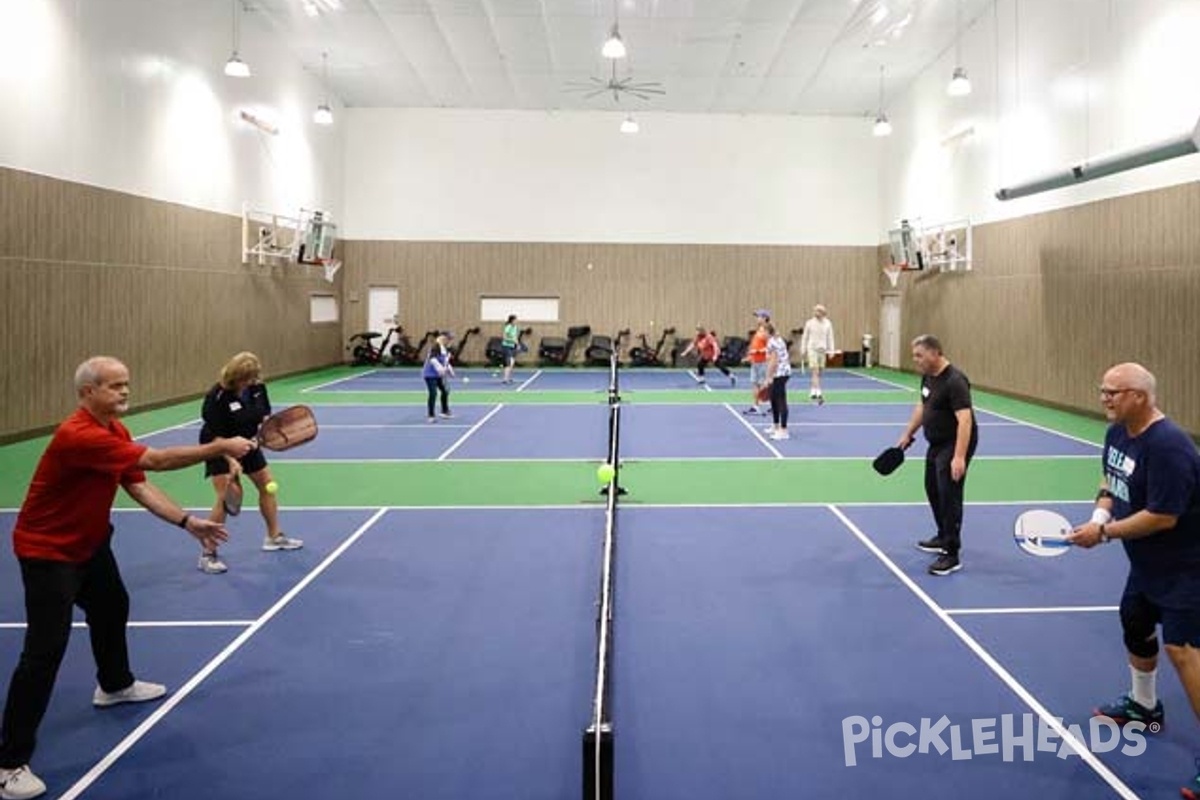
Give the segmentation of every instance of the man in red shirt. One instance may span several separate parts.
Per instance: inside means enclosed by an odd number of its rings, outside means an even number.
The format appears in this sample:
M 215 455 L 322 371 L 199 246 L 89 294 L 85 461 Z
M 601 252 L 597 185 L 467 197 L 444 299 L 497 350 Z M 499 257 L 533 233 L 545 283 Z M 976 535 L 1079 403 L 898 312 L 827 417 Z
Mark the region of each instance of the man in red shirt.
M 25 592 L 27 623 L 22 654 L 10 682 L 0 735 L 0 798 L 33 798 L 47 791 L 44 783 L 29 769 L 38 727 L 47 708 L 71 630 L 72 607 L 78 605 L 86 615 L 99 684 L 92 699 L 96 707 L 156 699 L 166 694 L 166 686 L 136 680 L 130 669 L 126 637 L 130 601 L 109 543 L 113 529 L 108 519 L 118 486 L 157 517 L 184 529 L 204 545 L 214 547 L 228 537 L 223 525 L 186 514 L 176 502 L 146 480 L 145 471 L 177 470 L 219 456 L 242 457 L 256 445 L 246 438 L 220 439 L 206 445 L 154 449 L 135 442 L 118 417 L 127 412 L 130 389 L 129 371 L 119 360 L 96 356 L 80 365 L 74 378 L 80 407 L 57 428 L 36 469 L 13 532 L 14 550 L 19 560 Z

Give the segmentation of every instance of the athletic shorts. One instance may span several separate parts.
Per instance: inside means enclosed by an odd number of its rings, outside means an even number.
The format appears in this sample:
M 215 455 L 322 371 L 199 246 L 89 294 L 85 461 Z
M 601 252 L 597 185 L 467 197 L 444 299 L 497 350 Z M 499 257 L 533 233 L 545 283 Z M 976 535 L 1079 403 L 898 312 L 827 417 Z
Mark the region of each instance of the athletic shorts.
M 517 350 L 516 346 L 500 345 L 503 352 L 504 362 L 505 366 L 510 366 L 514 364 Z
M 810 370 L 824 369 L 827 362 L 827 355 L 826 351 L 817 349 L 818 350 L 808 350 L 806 362 Z
M 751 362 L 750 367 L 750 382 L 755 385 L 766 384 L 767 376 L 767 361 L 762 362 Z
M 239 459 L 244 473 L 248 475 L 258 472 L 267 467 L 267 461 L 261 448 L 255 448 Z M 226 457 L 222 457 L 205 461 L 205 477 L 210 478 L 217 475 L 224 475 L 229 473 L 229 466 Z
M 1129 638 L 1147 639 L 1154 634 L 1156 625 L 1162 625 L 1162 639 L 1164 644 L 1200 646 L 1200 609 L 1187 609 L 1165 608 L 1158 606 L 1146 594 L 1127 586 L 1120 603 L 1120 616 L 1123 628 Z

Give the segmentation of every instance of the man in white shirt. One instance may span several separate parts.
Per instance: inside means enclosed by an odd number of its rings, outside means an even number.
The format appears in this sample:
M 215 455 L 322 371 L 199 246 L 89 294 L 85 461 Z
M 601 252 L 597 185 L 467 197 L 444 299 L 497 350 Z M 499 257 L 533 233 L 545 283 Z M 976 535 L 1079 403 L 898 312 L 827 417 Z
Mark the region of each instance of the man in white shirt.
M 811 374 L 810 391 L 810 398 L 823 406 L 824 400 L 821 384 L 821 373 L 825 366 L 828 354 L 835 351 L 833 327 L 832 323 L 827 317 L 826 307 L 818 303 L 814 308 L 814 316 L 805 323 L 800 345 L 801 351 L 805 358 Z

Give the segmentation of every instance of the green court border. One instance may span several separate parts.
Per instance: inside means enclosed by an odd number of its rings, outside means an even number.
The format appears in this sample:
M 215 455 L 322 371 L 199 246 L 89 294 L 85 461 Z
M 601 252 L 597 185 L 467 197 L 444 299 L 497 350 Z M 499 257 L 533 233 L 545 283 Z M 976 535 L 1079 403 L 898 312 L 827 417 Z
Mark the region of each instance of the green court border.
M 597 502 L 596 461 L 424 461 L 406 462 L 318 463 L 273 462 L 272 468 L 280 484 L 280 498 L 285 507 L 530 506 Z M 909 464 L 887 479 L 876 475 L 867 459 L 766 459 L 758 460 L 632 460 L 622 465 L 621 480 L 629 492 L 624 502 L 661 504 L 868 503 L 924 502 L 921 462 Z M 1095 461 L 1085 458 L 976 459 L 972 466 L 966 491 L 968 501 L 1066 501 L 1092 498 L 1100 475 L 1099 450 Z M 339 366 L 273 380 L 270 384 L 274 404 L 310 403 L 316 405 L 423 405 L 424 392 L 304 392 L 306 388 L 368 371 Z M 975 391 L 976 408 L 1092 443 L 1103 442 L 1105 422 L 984 391 Z M 49 439 L 48 435 L 0 446 L 0 468 L 9 479 L 0 484 L 0 508 L 15 508 L 21 504 L 34 468 Z M 607 396 L 596 391 L 499 392 L 456 386 L 454 397 L 463 404 L 603 404 Z M 827 392 L 828 403 L 916 403 L 917 377 L 908 373 L 878 368 L 849 371 L 899 385 L 895 390 Z M 626 404 L 699 404 L 744 403 L 745 389 L 623 391 Z M 178 472 L 154 474 L 151 479 L 183 504 L 195 508 L 209 505 L 213 496 L 198 467 Z M 136 436 L 185 424 L 198 419 L 198 399 L 128 416 L 126 423 Z M 128 508 L 133 503 L 120 492 L 117 505 Z

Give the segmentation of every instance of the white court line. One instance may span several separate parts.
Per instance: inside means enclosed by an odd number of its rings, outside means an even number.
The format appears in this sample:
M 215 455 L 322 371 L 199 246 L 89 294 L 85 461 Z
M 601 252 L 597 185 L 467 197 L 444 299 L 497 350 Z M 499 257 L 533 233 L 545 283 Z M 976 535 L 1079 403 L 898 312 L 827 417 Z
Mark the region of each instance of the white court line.
M 387 512 L 387 508 L 381 508 L 352 534 L 316 567 L 191 678 L 176 692 L 168 697 L 152 714 L 123 739 L 61 796 L 58 800 L 73 800 L 81 795 L 160 721 L 185 699 L 188 695 L 253 636 L 323 572 Z
M 520 384 L 515 391 L 517 392 L 521 392 L 543 374 L 543 370 L 539 369 L 528 379 Z
M 420 424 L 404 424 L 399 423 L 395 424 L 321 424 L 321 430 L 336 429 L 429 429 L 428 423 Z M 466 428 L 471 426 L 464 424 L 452 424 L 438 423 L 438 429 L 453 428 Z
M 906 421 L 853 422 L 841 422 L 832 419 L 831 421 L 794 423 L 789 420 L 789 427 L 799 427 L 804 426 L 815 427 L 900 427 L 906 424 Z M 978 423 L 977 427 L 1018 427 L 1022 424 L 1013 420 L 1003 422 L 986 422 Z
M 986 409 L 980 406 L 976 406 L 977 409 L 993 415 L 1002 419 L 1007 420 L 1064 438 L 1088 445 L 1097 449 L 1098 451 L 1103 450 L 1103 445 L 1078 437 L 1068 434 L 1043 426 Z
M 175 425 L 144 433 L 134 437 L 135 441 L 148 437 L 154 436 L 176 430 L 189 427 L 194 425 L 202 423 L 202 419 L 194 419 Z
M 1127 800 L 1139 800 L 1138 796 L 1092 753 L 1086 744 L 1080 741 L 989 653 L 919 586 L 876 546 L 836 505 L 831 504 L 826 507 L 840 519 L 856 538 L 870 551 L 923 603 L 1015 694 L 1050 727 L 1055 731 L 1065 744 L 1121 797 Z
M 308 393 L 320 390 L 326 387 L 336 385 L 350 380 L 375 374 L 381 372 L 377 368 L 359 373 L 357 373 L 331 381 L 301 389 L 299 393 Z
M 784 455 L 761 435 L 761 433 L 749 422 L 745 418 L 742 414 L 732 407 L 728 402 L 722 405 L 744 426 L 772 453 L 776 459 L 785 459 Z
M 127 628 L 165 628 L 188 627 L 244 627 L 254 624 L 254 620 L 183 620 L 179 621 L 127 621 Z M 27 628 L 27 623 L 0 623 L 0 629 L 23 629 Z M 86 622 L 78 621 L 72 623 L 72 628 L 87 628 Z
M 902 389 L 909 392 L 914 392 L 917 390 L 913 387 L 904 385 L 853 370 L 847 370 L 846 373 L 881 383 L 887 385 Z
M 693 370 L 688 370 L 687 373 L 696 383 L 702 386 L 706 391 L 711 392 L 713 391 L 712 387 L 708 385 L 707 381 L 702 381 L 697 373 Z
M 385 506 L 388 511 L 489 510 L 555 510 L 570 509 L 583 510 L 597 508 L 586 501 L 569 504 L 514 504 Z M 632 508 L 701 509 L 808 508 L 826 508 L 830 503 L 822 501 L 805 502 L 729 503 L 637 503 L 626 507 Z M 1093 498 L 1051 499 L 1040 498 L 1031 500 L 965 501 L 965 507 L 1006 507 L 1010 506 L 1043 507 L 1047 505 L 1085 505 L 1089 508 L 1095 504 Z M 379 505 L 339 505 L 335 506 L 310 506 L 289 508 L 288 512 L 329 512 L 374 511 L 380 509 Z M 880 502 L 868 501 L 838 503 L 839 507 L 863 508 L 886 507 L 929 507 L 926 500 Z M 112 508 L 112 513 L 135 513 L 150 514 L 144 508 Z M 0 508 L 0 513 L 16 513 L 18 508 Z
M 945 613 L 951 615 L 1019 614 L 1075 613 L 1086 612 L 1114 612 L 1119 610 L 1119 606 L 1064 606 L 1060 607 L 995 608 L 975 608 L 945 609 Z
M 486 422 L 503 408 L 505 404 L 499 404 L 476 423 L 444 452 L 435 459 L 437 461 L 444 461 L 470 437 Z

